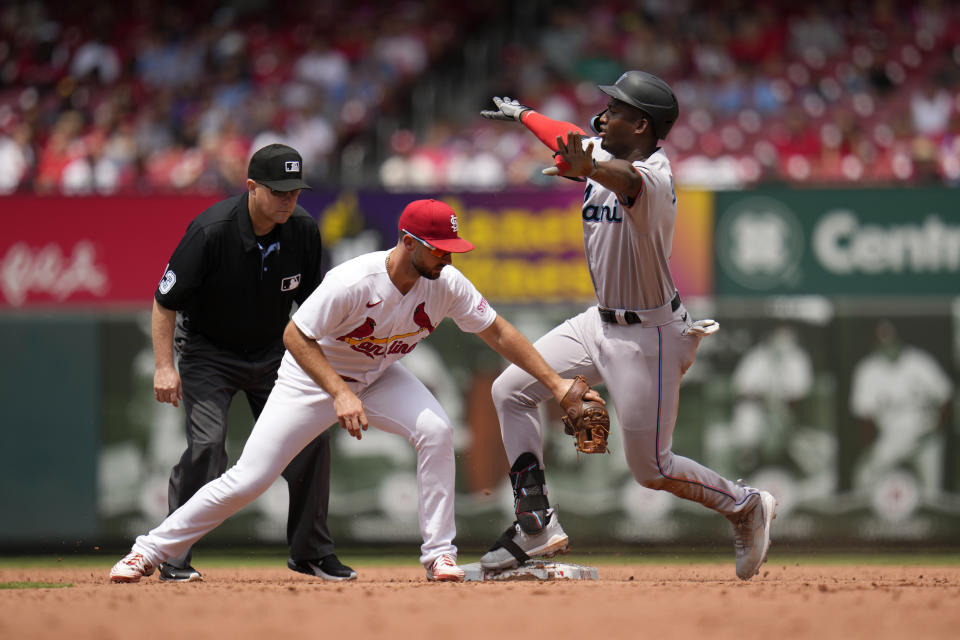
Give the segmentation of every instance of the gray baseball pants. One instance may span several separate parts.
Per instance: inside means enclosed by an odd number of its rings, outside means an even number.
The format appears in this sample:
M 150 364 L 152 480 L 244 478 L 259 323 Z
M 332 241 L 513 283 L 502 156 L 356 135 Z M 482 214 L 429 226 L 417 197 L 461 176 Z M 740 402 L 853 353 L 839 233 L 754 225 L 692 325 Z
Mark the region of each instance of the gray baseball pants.
M 621 426 L 626 460 L 635 480 L 648 488 L 664 490 L 729 516 L 755 504 L 750 498 L 757 490 L 740 486 L 699 463 L 671 452 L 672 437 L 678 413 L 680 381 L 686 370 L 692 365 L 700 338 L 686 333 L 691 321 L 683 304 L 673 311 L 668 305 L 639 313 L 643 324 L 620 324 L 603 322 L 595 306 L 557 326 L 533 344 L 549 364 L 563 377 L 584 376 L 591 385 L 604 381 Z M 543 430 L 538 411 L 539 402 L 553 397 L 545 387 L 520 368 L 510 365 L 493 384 L 493 397 L 500 421 L 504 445 L 510 464 L 526 451 L 533 452 L 543 466 Z

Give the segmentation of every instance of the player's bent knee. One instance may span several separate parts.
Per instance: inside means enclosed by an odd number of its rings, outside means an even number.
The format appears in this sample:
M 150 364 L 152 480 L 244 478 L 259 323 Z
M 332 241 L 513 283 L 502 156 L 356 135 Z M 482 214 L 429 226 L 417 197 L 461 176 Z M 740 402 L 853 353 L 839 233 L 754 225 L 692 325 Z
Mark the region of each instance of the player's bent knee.
M 647 488 L 654 489 L 662 489 L 664 485 L 665 477 L 656 465 L 648 466 L 631 465 L 630 469 L 634 479 L 637 483 Z
M 515 388 L 511 381 L 511 376 L 508 375 L 509 369 L 499 375 L 492 384 L 491 389 L 491 395 L 495 406 L 499 406 L 510 399 L 515 393 Z
M 419 450 L 426 448 L 448 447 L 452 449 L 453 445 L 453 432 L 452 427 L 449 423 L 433 412 L 425 411 L 419 418 L 413 444 Z
M 512 364 L 494 380 L 491 389 L 491 393 L 494 405 L 500 407 L 511 402 L 517 402 L 530 406 L 537 406 L 538 399 L 525 394 L 520 390 L 530 381 L 530 375 Z
M 654 477 L 648 477 L 642 480 L 637 478 L 637 481 L 646 488 L 654 490 L 662 490 L 665 488 L 665 484 L 667 480 L 663 475 L 658 474 Z
M 651 489 L 662 489 L 666 480 L 665 475 L 669 475 L 669 469 L 672 462 L 672 456 L 668 454 L 661 456 L 659 461 L 651 456 L 637 454 L 636 448 L 627 447 L 627 463 L 633 477 L 638 484 Z

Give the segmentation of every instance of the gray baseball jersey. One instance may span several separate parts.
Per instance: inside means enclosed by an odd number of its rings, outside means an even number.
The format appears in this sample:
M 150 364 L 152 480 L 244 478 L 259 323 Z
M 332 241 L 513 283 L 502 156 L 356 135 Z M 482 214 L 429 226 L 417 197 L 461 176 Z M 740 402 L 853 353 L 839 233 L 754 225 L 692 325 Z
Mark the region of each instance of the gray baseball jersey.
M 645 161 L 639 161 L 632 164 L 643 177 L 643 190 L 633 203 L 623 203 L 612 191 L 593 181 L 587 181 L 582 211 L 586 259 L 600 306 L 614 309 L 651 309 L 671 300 L 676 292 L 669 266 L 676 212 L 676 198 L 669 160 L 663 150 L 658 150 Z M 612 156 L 600 148 L 599 137 L 585 141 L 594 143 L 593 157 L 599 161 L 610 160 Z
M 672 436 L 677 416 L 681 377 L 693 362 L 700 337 L 687 332 L 692 322 L 675 289 L 669 266 L 677 210 L 670 162 L 660 148 L 645 160 L 632 163 L 643 178 L 642 191 L 629 203 L 593 179 L 587 181 L 582 212 L 586 256 L 598 301 L 608 312 L 594 306 L 545 334 L 534 346 L 563 378 L 583 374 L 591 385 L 604 381 L 621 426 L 626 459 L 635 479 L 646 487 L 665 490 L 730 516 L 754 505 L 758 491 L 734 483 L 699 463 L 671 452 Z M 506 452 L 511 462 L 527 450 L 543 461 L 543 437 L 537 404 L 551 395 L 546 388 L 517 366 L 510 366 L 494 383 L 493 392 Z M 609 160 L 611 155 L 600 149 L 600 138 L 592 138 L 595 160 Z

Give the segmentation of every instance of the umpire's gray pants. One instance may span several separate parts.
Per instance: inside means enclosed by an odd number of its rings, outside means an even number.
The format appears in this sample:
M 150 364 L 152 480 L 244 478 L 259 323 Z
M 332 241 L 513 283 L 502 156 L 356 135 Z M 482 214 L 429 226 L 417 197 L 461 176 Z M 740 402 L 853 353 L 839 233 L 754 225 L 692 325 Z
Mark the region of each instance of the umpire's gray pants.
M 187 448 L 170 475 L 168 498 L 169 512 L 173 512 L 188 500 L 205 484 L 223 474 L 228 464 L 226 446 L 228 408 L 237 391 L 244 391 L 254 417 L 258 418 L 274 385 L 284 350 L 282 346 L 256 360 L 217 347 L 200 334 L 185 331 L 178 325 L 174 343 L 180 360 L 178 366 L 182 382 Z M 321 558 L 334 552 L 334 545 L 326 524 L 330 486 L 330 458 L 329 431 L 325 431 L 312 441 L 291 461 L 282 474 L 289 487 L 287 538 L 291 559 L 298 560 Z M 170 563 L 185 568 L 191 561 L 192 549 Z

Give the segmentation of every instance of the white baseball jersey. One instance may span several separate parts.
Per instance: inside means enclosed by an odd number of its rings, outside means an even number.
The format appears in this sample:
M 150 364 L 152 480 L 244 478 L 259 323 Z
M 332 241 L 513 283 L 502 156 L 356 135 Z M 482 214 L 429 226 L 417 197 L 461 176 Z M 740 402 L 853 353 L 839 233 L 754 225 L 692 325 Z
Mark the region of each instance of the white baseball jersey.
M 420 277 L 411 290 L 402 295 L 390 279 L 385 264 L 387 251 L 366 254 L 350 260 L 330 270 L 321 284 L 291 318 L 304 334 L 318 341 L 333 369 L 341 375 L 368 385 L 376 380 L 387 367 L 415 348 L 419 342 L 429 335 L 443 318 L 450 316 L 464 332 L 477 333 L 489 327 L 496 318 L 496 312 L 467 278 L 453 266 L 446 266 L 437 281 Z M 318 390 L 316 384 L 287 351 L 279 371 L 279 379 L 299 390 L 307 392 Z
M 896 359 L 891 359 L 879 353 L 872 353 L 862 360 L 854 370 L 850 403 L 851 411 L 855 417 L 873 419 L 882 437 L 898 437 L 903 439 L 905 444 L 912 444 L 921 436 L 937 427 L 940 408 L 951 396 L 953 385 L 934 358 L 927 353 L 910 346 L 904 346 Z
M 870 353 L 853 370 L 850 403 L 851 414 L 859 418 L 872 420 L 877 428 L 876 438 L 858 460 L 854 476 L 855 486 L 875 490 L 890 483 L 891 473 L 906 466 L 915 472 L 925 493 L 933 497 L 940 491 L 943 475 L 943 436 L 939 432 L 941 407 L 952 397 L 953 384 L 932 355 L 911 346 L 904 346 L 894 360 L 879 352 Z
M 436 281 L 420 277 L 408 292 L 402 295 L 389 278 L 385 267 L 386 250 L 357 257 L 329 271 L 322 282 L 292 317 L 304 334 L 318 341 L 333 368 L 345 379 L 360 399 L 371 426 L 401 436 L 416 448 L 419 525 L 422 537 L 421 560 L 426 567 L 443 554 L 456 556 L 454 507 L 455 465 L 452 426 L 442 406 L 422 382 L 396 361 L 427 337 L 444 317 L 451 317 L 464 332 L 481 332 L 493 323 L 497 314 L 464 275 L 448 264 Z M 266 490 L 304 446 L 338 420 L 333 400 L 286 352 L 275 385 L 237 463 L 222 476 L 206 485 L 155 529 L 137 539 L 133 549 L 155 564 L 180 556 L 202 536 Z
M 644 160 L 632 163 L 643 178 L 642 192 L 630 203 L 621 202 L 613 192 L 590 180 L 585 190 L 582 212 L 586 259 L 600 306 L 615 309 L 643 310 L 658 307 L 671 300 L 676 292 L 669 266 L 676 215 L 676 199 L 670 162 L 661 148 Z M 600 138 L 589 138 L 584 144 L 594 143 L 593 157 L 598 161 L 610 160 L 612 155 L 600 148 Z M 629 224 L 622 224 L 628 216 Z

